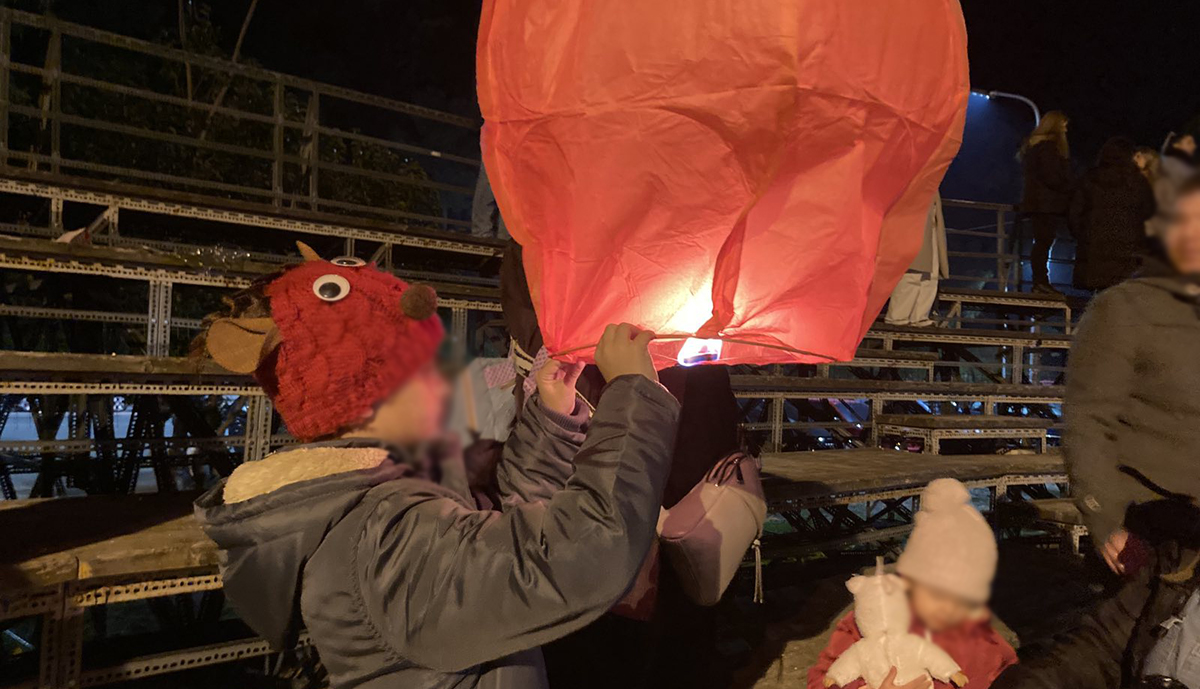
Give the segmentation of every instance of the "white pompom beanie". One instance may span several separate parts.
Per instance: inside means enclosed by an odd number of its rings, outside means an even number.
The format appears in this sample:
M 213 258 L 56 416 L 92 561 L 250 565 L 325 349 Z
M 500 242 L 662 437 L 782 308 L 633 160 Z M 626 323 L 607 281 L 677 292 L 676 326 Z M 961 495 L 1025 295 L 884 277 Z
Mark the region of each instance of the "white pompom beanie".
M 928 484 L 921 497 L 921 508 L 915 518 L 915 527 L 896 566 L 899 573 L 919 583 L 959 596 L 968 601 L 982 604 L 988 601 L 997 564 L 998 554 L 994 533 L 984 518 L 970 503 L 970 493 L 962 483 L 953 479 L 938 479 Z

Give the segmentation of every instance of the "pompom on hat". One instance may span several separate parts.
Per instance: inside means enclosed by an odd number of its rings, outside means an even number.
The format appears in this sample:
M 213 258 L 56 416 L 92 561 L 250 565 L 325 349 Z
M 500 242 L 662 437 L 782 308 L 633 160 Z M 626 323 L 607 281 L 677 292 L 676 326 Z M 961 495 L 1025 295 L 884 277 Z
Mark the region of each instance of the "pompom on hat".
M 953 479 L 939 479 L 930 483 L 921 494 L 921 508 L 915 519 L 915 527 L 897 564 L 897 571 L 912 580 L 960 597 L 970 602 L 982 604 L 989 600 L 998 559 L 998 552 L 993 530 L 981 514 L 972 506 L 970 493 L 962 483 Z
M 376 404 L 388 397 L 434 358 L 444 334 L 434 290 L 426 285 L 411 285 L 354 257 L 322 261 L 308 246 L 299 245 L 306 262 L 286 270 L 262 288 L 270 309 L 212 320 L 205 335 L 205 347 L 215 361 L 231 371 L 253 373 L 273 401 L 291 433 L 305 441 L 336 435 L 370 418 Z

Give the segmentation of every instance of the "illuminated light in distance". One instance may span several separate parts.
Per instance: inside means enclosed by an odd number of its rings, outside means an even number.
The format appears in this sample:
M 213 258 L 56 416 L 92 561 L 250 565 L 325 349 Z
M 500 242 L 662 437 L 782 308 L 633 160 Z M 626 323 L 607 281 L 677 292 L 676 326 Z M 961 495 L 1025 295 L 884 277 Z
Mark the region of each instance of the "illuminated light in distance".
M 677 358 L 679 364 L 686 367 L 693 366 L 701 363 L 719 361 L 723 345 L 722 341 L 718 339 L 708 339 L 688 338 L 684 343 Z

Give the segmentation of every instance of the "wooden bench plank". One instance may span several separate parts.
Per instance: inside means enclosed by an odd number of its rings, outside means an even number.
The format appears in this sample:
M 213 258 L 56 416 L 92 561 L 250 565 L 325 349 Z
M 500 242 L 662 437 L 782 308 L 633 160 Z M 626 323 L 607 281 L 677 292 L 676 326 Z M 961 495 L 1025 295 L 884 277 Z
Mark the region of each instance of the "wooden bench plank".
M 1001 330 L 994 330 L 955 328 L 896 326 L 876 322 L 866 335 L 866 339 L 883 339 L 887 337 L 898 340 L 917 342 L 956 343 L 1003 346 L 1021 346 L 1033 348 L 1069 349 L 1072 336 L 1063 334 L 1035 333 Z
M 841 495 L 899 490 L 906 490 L 916 494 L 931 481 L 937 478 L 954 478 L 966 482 L 993 480 L 1013 476 L 1041 476 L 1058 478 L 1065 473 L 1065 465 L 1059 453 L 987 455 L 943 455 L 921 454 L 881 449 L 865 449 L 765 454 L 763 458 L 764 487 L 770 500 L 804 500 L 818 503 Z
M 192 513 L 192 502 L 199 493 L 190 493 L 0 501 L 0 532 L 5 533 L 5 546 L 0 553 L 0 590 L 8 591 L 41 588 L 75 580 L 176 571 L 216 566 L 217 548 L 202 532 Z
M 1031 501 L 1039 520 L 1049 522 L 1074 526 L 1084 526 L 1083 515 L 1072 498 L 1058 498 L 1056 499 L 1043 499 Z
M 1062 399 L 1066 386 L 1049 386 L 1030 384 L 1012 384 L 905 381 L 888 381 L 853 379 L 804 378 L 783 376 L 735 375 L 730 377 L 736 391 L 773 391 L 803 393 L 810 392 L 847 394 L 902 393 L 946 395 L 960 394 L 966 397 L 997 396 L 1041 397 L 1051 399 Z
M 860 348 L 856 354 L 856 359 L 862 358 L 871 359 L 894 359 L 902 361 L 927 362 L 931 363 L 941 361 L 939 353 L 933 352 L 898 350 L 889 350 L 878 348 Z
M 930 430 L 1015 429 L 1049 429 L 1057 427 L 1061 422 L 1051 419 L 998 415 L 969 415 L 965 414 L 945 415 L 915 415 L 881 414 L 873 420 L 878 426 L 895 426 Z
M 7 374 L 17 373 L 78 375 L 117 374 L 133 376 L 204 377 L 217 377 L 223 379 L 237 378 L 241 382 L 251 383 L 252 379 L 249 375 L 231 373 L 210 359 L 202 358 L 60 353 L 0 351 L 0 373 Z
M 996 301 L 1027 303 L 1031 306 L 1044 306 L 1048 308 L 1061 308 L 1073 306 L 1065 295 L 1039 294 L 1024 292 L 959 288 L 939 289 L 939 300 L 949 301 L 972 300 L 968 303 L 992 303 Z

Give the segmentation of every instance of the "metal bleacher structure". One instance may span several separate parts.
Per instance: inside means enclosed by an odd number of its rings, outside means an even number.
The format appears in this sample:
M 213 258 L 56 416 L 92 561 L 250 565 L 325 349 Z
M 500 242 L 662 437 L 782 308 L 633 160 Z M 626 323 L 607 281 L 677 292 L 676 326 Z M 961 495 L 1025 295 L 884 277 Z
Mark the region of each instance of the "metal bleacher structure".
M 224 612 L 215 550 L 189 515 L 194 492 L 237 466 L 293 442 L 254 380 L 184 356 L 190 339 L 222 297 L 299 259 L 292 242 L 301 238 L 328 255 L 355 255 L 437 288 L 450 335 L 449 358 L 462 361 L 504 341 L 494 266 L 503 244 L 467 235 L 471 193 L 478 170 L 478 122 L 463 117 L 0 7 L 0 344 L 0 623 L 0 686 L 83 688 L 265 656 L 271 673 L 302 672 Z M 769 501 L 789 527 L 770 539 L 778 555 L 892 542 L 907 533 L 921 487 L 937 476 L 954 476 L 997 501 L 1060 497 L 1067 479 L 1055 450 L 1073 313 L 1069 302 L 1020 293 L 1021 246 L 1011 206 L 948 200 L 953 264 L 965 271 L 944 284 L 936 328 L 874 327 L 852 363 L 733 370 L 746 442 L 763 453 Z M 120 633 L 132 605 L 141 605 L 164 633 Z M 201 101 L 178 89 L 186 77 L 223 84 L 215 101 Z M 145 65 L 137 79 L 120 80 L 96 70 L 120 60 Z M 18 420 L 37 437 L 19 437 Z

